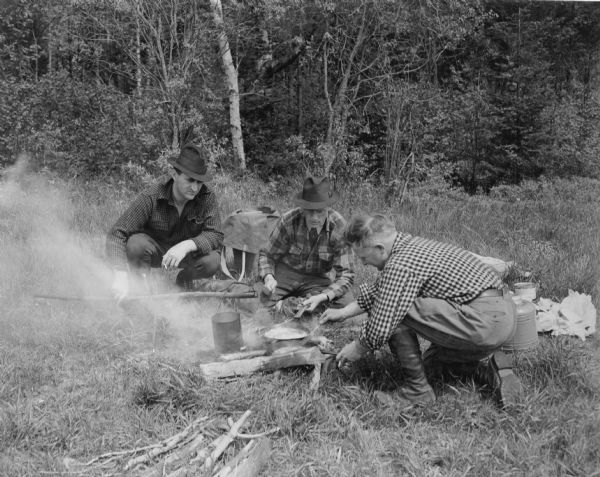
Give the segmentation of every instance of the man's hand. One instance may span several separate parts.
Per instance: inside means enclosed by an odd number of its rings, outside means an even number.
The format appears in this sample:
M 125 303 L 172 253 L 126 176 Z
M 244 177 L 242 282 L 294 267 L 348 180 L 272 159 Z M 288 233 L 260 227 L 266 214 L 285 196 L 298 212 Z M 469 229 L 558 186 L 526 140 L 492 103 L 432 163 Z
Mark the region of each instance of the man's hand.
M 300 305 L 306 309 L 306 311 L 312 312 L 319 304 L 325 301 L 328 301 L 328 296 L 323 293 L 308 297 L 302 301 Z
M 340 309 L 328 308 L 320 315 L 319 323 L 322 324 L 329 322 L 335 322 L 344 320 L 349 317 L 347 317 L 343 308 Z
M 198 249 L 196 245 L 192 240 L 185 240 L 170 248 L 164 255 L 162 261 L 162 266 L 166 269 L 174 268 L 178 267 L 180 263 L 185 257 L 189 253 Z
M 129 292 L 129 283 L 128 276 L 126 271 L 116 271 L 114 276 L 113 283 L 111 288 L 114 297 L 119 304 L 124 298 L 126 298 Z
M 276 290 L 277 286 L 277 282 L 272 274 L 268 274 L 263 279 L 265 287 L 272 293 Z
M 357 340 L 356 340 L 344 346 L 344 347 L 336 356 L 336 360 L 340 368 L 359 360 L 369 352 L 369 349 L 364 346 Z

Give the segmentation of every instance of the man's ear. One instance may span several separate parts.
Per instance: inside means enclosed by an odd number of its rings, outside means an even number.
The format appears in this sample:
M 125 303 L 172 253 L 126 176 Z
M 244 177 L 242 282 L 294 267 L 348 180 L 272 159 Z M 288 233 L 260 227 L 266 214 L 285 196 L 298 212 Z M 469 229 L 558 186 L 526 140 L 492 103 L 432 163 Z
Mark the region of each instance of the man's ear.
M 380 242 L 375 242 L 372 246 L 376 248 L 378 252 L 380 252 L 381 253 L 386 251 L 386 248 L 384 244 Z

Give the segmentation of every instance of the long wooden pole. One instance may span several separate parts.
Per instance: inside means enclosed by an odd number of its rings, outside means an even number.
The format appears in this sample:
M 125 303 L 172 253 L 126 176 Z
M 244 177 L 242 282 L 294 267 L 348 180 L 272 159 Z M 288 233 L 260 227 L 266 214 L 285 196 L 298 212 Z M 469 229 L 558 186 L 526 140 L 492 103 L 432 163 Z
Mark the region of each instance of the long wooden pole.
M 205 292 L 197 291 L 195 292 L 167 293 L 162 294 L 144 295 L 133 296 L 124 298 L 121 302 L 131 301 L 150 300 L 176 298 L 200 298 L 205 297 L 232 298 L 256 298 L 256 294 L 254 291 L 250 292 L 241 292 L 237 293 L 231 292 Z M 57 295 L 35 294 L 33 299 L 48 299 L 68 301 L 115 301 L 114 297 L 106 296 L 65 296 Z

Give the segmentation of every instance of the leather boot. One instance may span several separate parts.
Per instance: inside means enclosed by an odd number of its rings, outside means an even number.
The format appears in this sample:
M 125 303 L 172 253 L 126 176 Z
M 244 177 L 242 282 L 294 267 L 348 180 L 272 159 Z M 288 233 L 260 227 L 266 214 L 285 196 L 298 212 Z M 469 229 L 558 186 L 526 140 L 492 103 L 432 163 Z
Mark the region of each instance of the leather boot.
M 459 380 L 472 379 L 478 366 L 480 357 L 467 362 L 454 362 L 456 351 L 446 349 L 432 343 L 423 355 L 423 361 L 427 376 L 430 381 L 453 382 Z M 467 360 L 467 355 L 463 357 Z
M 410 328 L 401 324 L 389 340 L 389 345 L 392 352 L 397 358 L 404 376 L 405 380 L 400 389 L 400 394 L 403 399 L 414 405 L 423 405 L 435 401 L 435 393 L 426 378 L 418 340 L 416 333 Z
M 520 380 L 514 373 L 512 369 L 512 358 L 503 352 L 499 350 L 493 353 L 490 357 L 480 362 L 475 375 L 476 379 L 482 384 L 487 386 L 497 404 L 503 408 L 513 406 L 518 403 L 523 392 L 523 387 Z

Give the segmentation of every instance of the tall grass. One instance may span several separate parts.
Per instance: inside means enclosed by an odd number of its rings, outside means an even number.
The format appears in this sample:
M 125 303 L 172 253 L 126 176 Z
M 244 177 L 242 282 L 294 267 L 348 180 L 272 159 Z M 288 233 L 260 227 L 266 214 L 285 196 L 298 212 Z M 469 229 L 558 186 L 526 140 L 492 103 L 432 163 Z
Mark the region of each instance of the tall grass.
M 225 382 L 206 382 L 193 364 L 202 356 L 192 351 L 210 345 L 207 317 L 220 305 L 211 301 L 170 309 L 142 308 L 130 314 L 111 303 L 62 302 L 33 300 L 32 295 L 43 292 L 98 295 L 108 292 L 110 272 L 102 262 L 105 231 L 142 185 L 129 181 L 83 183 L 40 175 L 7 179 L 0 185 L 0 306 L 0 475 L 32 476 L 67 473 L 63 457 L 86 461 L 101 453 L 153 443 L 173 434 L 199 413 L 221 419 L 253 409 L 249 432 L 279 427 L 265 475 L 418 475 L 596 475 L 600 458 L 600 418 L 597 409 L 600 375 L 600 341 L 594 336 L 583 342 L 575 338 L 541 336 L 538 348 L 515 355 L 517 369 L 528 391 L 520 407 L 503 412 L 481 396 L 474 382 L 438 383 L 438 403 L 426 409 L 409 413 L 379 404 L 371 391 L 380 389 L 393 392 L 403 379 L 389 351 L 383 350 L 347 374 L 335 372 L 325 377 L 317 394 L 309 393 L 310 369 L 300 368 Z M 471 196 L 431 185 L 411 192 L 402 203 L 389 203 L 384 191 L 366 182 L 340 186 L 342 199 L 335 207 L 347 217 L 361 211 L 381 211 L 393 217 L 401 231 L 454 243 L 477 253 L 516 262 L 508 278 L 512 282 L 527 276 L 540 284 L 541 295 L 559 300 L 571 289 L 591 295 L 594 304 L 599 307 L 599 182 L 583 180 L 526 183 L 520 187 L 499 187 L 489 196 Z M 219 174 L 213 182 L 224 214 L 249 206 L 270 205 L 282 211 L 293 205 L 292 196 L 301 189 L 301 178 L 266 185 L 252 175 L 241 179 Z M 343 327 L 325 329 L 338 347 L 354 338 L 355 329 Z M 359 283 L 375 277 L 374 271 L 357 264 Z M 170 277 L 157 276 L 157 286 L 167 286 Z M 103 475 L 102 470 L 92 468 L 84 475 Z M 168 353 L 176 344 L 179 354 Z

